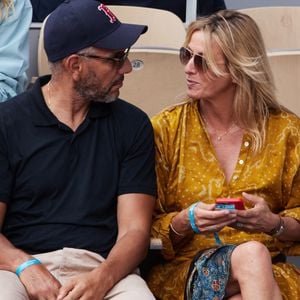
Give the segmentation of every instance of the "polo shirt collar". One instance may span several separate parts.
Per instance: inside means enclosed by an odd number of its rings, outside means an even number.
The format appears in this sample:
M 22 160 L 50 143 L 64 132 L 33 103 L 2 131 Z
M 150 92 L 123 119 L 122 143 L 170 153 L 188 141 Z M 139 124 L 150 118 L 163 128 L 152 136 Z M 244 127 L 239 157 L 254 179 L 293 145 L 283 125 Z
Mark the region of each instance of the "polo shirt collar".
M 30 92 L 31 94 L 31 105 L 32 119 L 34 124 L 38 126 L 49 126 L 54 125 L 60 123 L 58 119 L 52 114 L 45 102 L 42 92 L 41 88 L 45 85 L 50 81 L 51 77 L 50 75 L 46 75 L 37 79 L 32 88 Z M 111 110 L 111 103 L 100 103 L 92 102 L 88 113 L 87 118 L 95 119 L 104 117 L 110 114 Z

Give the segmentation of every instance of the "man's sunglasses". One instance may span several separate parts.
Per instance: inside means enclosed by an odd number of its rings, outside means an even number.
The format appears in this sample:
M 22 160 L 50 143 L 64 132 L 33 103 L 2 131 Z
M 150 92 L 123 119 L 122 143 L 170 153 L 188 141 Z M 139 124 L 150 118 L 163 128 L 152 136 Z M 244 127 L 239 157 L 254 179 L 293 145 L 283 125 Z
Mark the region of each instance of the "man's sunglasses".
M 197 54 L 193 53 L 190 49 L 183 47 L 181 47 L 180 50 L 180 55 L 179 53 L 180 60 L 183 65 L 187 65 L 189 61 L 193 58 L 193 62 L 195 66 L 198 70 L 205 71 L 209 69 L 209 68 L 208 64 L 205 58 L 199 54 Z
M 111 63 L 119 68 L 121 68 L 126 60 L 128 56 L 130 49 L 130 47 L 123 52 L 117 52 L 115 56 L 111 57 L 107 57 L 95 55 L 92 55 L 84 53 L 77 53 L 78 56 L 82 56 L 82 57 L 94 59 L 99 60 L 103 60 Z

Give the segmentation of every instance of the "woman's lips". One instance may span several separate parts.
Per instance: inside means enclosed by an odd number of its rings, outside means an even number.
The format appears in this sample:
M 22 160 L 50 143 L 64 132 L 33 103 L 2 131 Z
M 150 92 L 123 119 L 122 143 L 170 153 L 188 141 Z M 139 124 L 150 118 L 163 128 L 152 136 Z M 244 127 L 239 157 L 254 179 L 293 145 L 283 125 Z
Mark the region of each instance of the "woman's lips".
M 195 86 L 199 84 L 198 82 L 188 79 L 187 80 L 187 86 L 190 88 Z

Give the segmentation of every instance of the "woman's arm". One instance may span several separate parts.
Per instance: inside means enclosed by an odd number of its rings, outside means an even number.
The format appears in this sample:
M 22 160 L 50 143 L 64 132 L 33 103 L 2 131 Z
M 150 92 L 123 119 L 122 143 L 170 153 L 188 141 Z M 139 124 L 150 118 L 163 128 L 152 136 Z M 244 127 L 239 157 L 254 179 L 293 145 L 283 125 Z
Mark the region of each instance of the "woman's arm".
M 27 84 L 27 80 L 26 71 L 29 65 L 29 42 L 28 38 L 29 34 L 29 29 L 32 17 L 32 8 L 29 0 L 22 1 L 16 0 L 14 3 L 14 8 L 9 13 L 8 17 L 0 21 L 0 37 L 1 35 L 0 44 L 0 103 L 10 98 L 23 91 Z

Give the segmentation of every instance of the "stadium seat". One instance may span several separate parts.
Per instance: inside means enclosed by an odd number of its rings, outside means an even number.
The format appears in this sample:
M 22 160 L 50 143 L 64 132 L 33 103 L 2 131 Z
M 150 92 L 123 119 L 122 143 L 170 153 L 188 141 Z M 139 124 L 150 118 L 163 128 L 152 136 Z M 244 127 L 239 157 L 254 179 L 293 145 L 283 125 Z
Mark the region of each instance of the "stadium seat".
M 262 33 L 265 43 L 266 47 L 268 51 L 274 51 L 292 49 L 300 49 L 300 6 L 290 6 L 274 7 L 261 7 L 240 9 L 239 11 L 249 15 L 256 21 Z
M 277 97 L 280 103 L 295 113 L 300 116 L 300 103 L 299 99 L 300 91 L 300 86 L 299 82 L 300 74 L 300 50 L 290 51 L 279 51 L 269 52 L 268 56 L 271 68 L 274 76 Z

